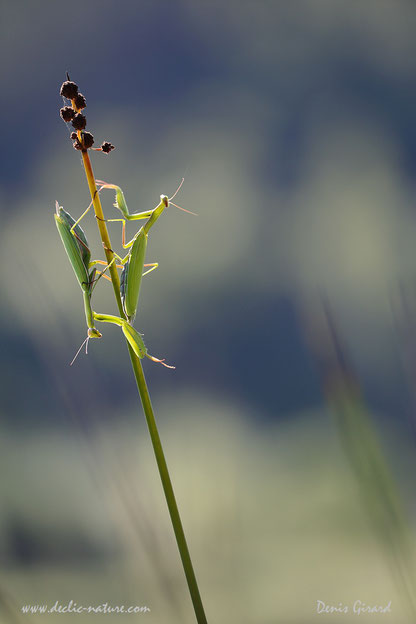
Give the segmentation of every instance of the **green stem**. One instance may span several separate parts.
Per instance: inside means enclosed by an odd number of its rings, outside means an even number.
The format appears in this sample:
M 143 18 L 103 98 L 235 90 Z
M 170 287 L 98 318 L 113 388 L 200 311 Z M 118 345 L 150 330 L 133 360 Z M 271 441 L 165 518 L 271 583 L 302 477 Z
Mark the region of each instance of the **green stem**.
M 189 590 L 198 624 L 207 624 L 207 621 L 183 528 L 158 430 L 152 406 L 148 389 L 140 359 L 136 355 L 127 340 L 126 340 L 133 369 L 153 447 L 166 500 Z M 114 257 L 106 224 L 103 214 L 100 198 L 97 189 L 88 151 L 84 150 L 82 154 L 83 162 L 100 233 L 108 264 Z M 126 319 L 121 302 L 119 277 L 114 262 L 109 268 L 116 300 L 121 317 Z
M 133 368 L 147 423 L 167 503 L 179 551 L 195 612 L 196 617 L 198 624 L 207 624 L 207 620 L 205 614 L 195 574 L 186 540 L 166 461 L 157 426 L 148 389 L 140 359 L 136 357 L 129 344 L 128 346 Z

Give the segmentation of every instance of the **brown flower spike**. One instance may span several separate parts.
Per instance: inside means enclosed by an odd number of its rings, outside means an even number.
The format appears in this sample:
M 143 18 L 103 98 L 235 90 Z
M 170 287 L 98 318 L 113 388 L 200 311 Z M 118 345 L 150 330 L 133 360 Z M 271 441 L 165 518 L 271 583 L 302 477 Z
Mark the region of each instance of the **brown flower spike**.
M 60 116 L 66 123 L 71 122 L 73 127 L 77 132 L 72 132 L 70 136 L 73 142 L 73 147 L 77 150 L 85 152 L 92 147 L 94 143 L 94 136 L 89 132 L 84 131 L 86 127 L 87 123 L 86 117 L 80 111 L 86 107 L 86 100 L 83 94 L 78 92 L 78 85 L 74 82 L 70 80 L 67 73 L 68 80 L 61 85 L 60 92 L 61 96 L 71 100 L 71 106 L 65 106 L 60 109 Z M 104 141 L 100 148 L 93 148 L 107 154 L 115 148 L 109 141 Z
M 77 110 L 80 110 L 85 108 L 86 106 L 86 100 L 84 96 L 80 93 L 78 93 L 74 99 L 74 104 Z
M 82 137 L 84 148 L 87 149 L 91 148 L 94 143 L 94 138 L 92 134 L 88 132 L 82 132 Z
M 81 113 L 77 113 L 72 120 L 72 126 L 77 130 L 84 130 L 86 126 L 86 117 Z
M 115 148 L 110 142 L 103 142 L 100 149 L 101 149 L 101 151 L 107 154 Z
M 60 115 L 62 119 L 66 122 L 68 122 L 72 121 L 75 116 L 75 112 L 71 106 L 66 106 L 60 109 Z
M 78 86 L 77 84 L 73 82 L 68 80 L 63 83 L 60 90 L 60 95 L 68 99 L 74 99 L 78 94 Z

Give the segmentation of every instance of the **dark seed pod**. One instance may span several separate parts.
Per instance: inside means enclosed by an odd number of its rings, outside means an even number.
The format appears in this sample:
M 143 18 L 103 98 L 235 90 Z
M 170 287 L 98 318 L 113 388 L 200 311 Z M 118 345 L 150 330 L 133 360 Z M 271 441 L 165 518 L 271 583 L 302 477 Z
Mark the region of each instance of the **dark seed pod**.
M 68 99 L 74 99 L 78 94 L 78 85 L 75 83 L 71 81 L 65 81 L 62 85 L 60 91 L 60 95 Z
M 76 132 L 72 132 L 70 136 L 71 139 L 73 140 L 77 139 L 77 134 Z
M 73 143 L 73 145 L 74 149 L 78 150 L 82 150 L 84 149 L 83 146 L 77 138 Z
M 87 148 L 91 148 L 94 143 L 94 139 L 92 134 L 88 132 L 83 132 L 82 134 L 83 144 L 84 148 L 89 149 Z
M 108 154 L 111 151 L 116 148 L 110 143 L 108 142 L 103 142 L 103 144 L 101 146 L 101 151 Z
M 86 117 L 81 113 L 77 113 L 74 117 L 72 121 L 72 126 L 77 130 L 83 130 L 86 126 Z
M 82 93 L 78 93 L 74 99 L 74 104 L 78 110 L 84 109 L 86 106 L 86 100 Z
M 66 106 L 60 109 L 60 115 L 62 119 L 66 122 L 70 122 L 74 117 L 75 116 L 75 112 L 71 106 Z

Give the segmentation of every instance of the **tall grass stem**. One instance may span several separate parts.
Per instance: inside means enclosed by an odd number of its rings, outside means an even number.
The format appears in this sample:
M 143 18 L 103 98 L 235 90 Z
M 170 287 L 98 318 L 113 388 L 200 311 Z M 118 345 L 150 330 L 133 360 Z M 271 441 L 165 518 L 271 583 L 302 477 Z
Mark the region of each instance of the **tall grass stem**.
M 158 430 L 144 373 L 141 362 L 127 342 L 129 354 L 152 443 L 167 504 L 187 582 L 196 617 L 198 624 L 207 624 L 207 622 L 194 570 L 181 520 L 161 441 Z M 83 163 L 99 230 L 108 264 L 113 260 L 114 255 L 112 249 L 108 231 L 104 217 L 100 197 L 98 192 L 88 151 L 83 149 L 82 154 Z M 120 295 L 120 283 L 115 262 L 109 268 L 115 296 L 120 315 L 126 319 L 124 312 Z

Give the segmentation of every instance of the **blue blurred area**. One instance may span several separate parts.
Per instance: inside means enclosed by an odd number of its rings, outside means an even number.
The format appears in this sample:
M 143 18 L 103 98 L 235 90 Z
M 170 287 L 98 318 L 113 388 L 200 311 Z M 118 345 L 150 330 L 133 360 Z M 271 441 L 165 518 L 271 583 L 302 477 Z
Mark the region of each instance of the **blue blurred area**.
M 124 116 L 132 126 L 117 150 L 132 150 L 146 159 L 140 151 L 155 143 L 162 153 L 166 134 L 169 166 L 158 170 L 163 175 L 176 159 L 187 166 L 205 151 L 204 142 L 192 146 L 192 153 L 171 137 L 175 126 L 197 128 L 199 137 L 210 137 L 211 127 L 230 128 L 229 142 L 239 135 L 245 149 L 254 149 L 245 181 L 255 194 L 260 189 L 259 206 L 252 206 L 251 244 L 244 249 L 226 279 L 205 298 L 202 291 L 193 295 L 197 317 L 173 353 L 180 369 L 172 383 L 156 374 L 156 388 L 171 390 L 171 385 L 192 383 L 211 391 L 225 392 L 257 406 L 258 416 L 273 417 L 320 403 L 318 385 L 296 311 L 301 284 L 295 274 L 272 287 L 273 273 L 267 246 L 274 245 L 270 236 L 275 227 L 275 246 L 288 236 L 279 224 L 279 213 L 287 219 L 312 168 L 318 167 L 320 130 L 330 142 L 334 128 L 354 129 L 365 138 L 367 123 L 370 135 L 393 162 L 405 192 L 412 192 L 416 150 L 414 112 L 416 105 L 412 29 L 416 14 L 411 4 L 382 2 L 377 11 L 340 2 L 337 8 L 329 3 L 211 3 L 165 2 L 123 3 L 122 10 L 116 3 L 88 1 L 81 10 L 63 10 L 64 3 L 3 4 L 2 70 L 8 123 L 2 127 L 3 144 L 9 148 L 0 174 L 4 223 L 14 219 L 16 206 L 39 193 L 37 178 L 52 149 L 67 155 L 71 150 L 59 112 L 58 88 L 67 70 L 87 94 L 89 127 L 106 117 L 105 139 L 110 139 Z M 393 375 L 381 395 L 376 371 L 362 370 L 376 406 L 382 410 L 403 409 L 403 384 Z M 4 336 L 4 370 L 14 371 L 24 359 L 28 371 L 37 358 L 27 345 L 25 333 L 15 325 L 16 335 Z M 3 397 L 3 409 L 13 421 L 27 410 L 17 398 L 20 379 L 12 374 Z M 42 388 L 42 367 L 34 367 L 32 401 L 36 412 L 47 414 L 51 404 L 36 397 L 36 375 Z M 246 283 L 242 284 L 246 263 L 256 263 L 272 282 L 257 293 L 256 271 L 248 270 Z M 62 164 L 61 193 L 83 184 L 82 172 L 65 176 L 66 159 Z M 219 148 L 209 153 L 227 171 L 227 157 Z M 234 222 L 229 235 L 238 237 L 242 223 Z M 308 286 L 321 287 L 321 277 L 318 273 Z M 124 374 L 114 373 L 118 383 L 123 385 Z M 185 185 L 193 184 L 192 166 Z M 301 262 L 303 251 L 300 240 L 297 253 Z M 145 189 L 156 198 L 159 189 Z M 42 184 L 47 182 L 47 169 L 43 169 Z M 242 270 L 234 287 L 235 274 Z M 239 110 L 239 93 L 244 97 Z M 235 202 L 241 192 L 235 188 Z M 221 229 L 221 217 L 214 222 Z M 22 368 L 23 377 L 32 376 Z M 335 192 L 345 193 L 341 185 Z M 355 295 L 352 288 L 350 306 Z
M 97 146 L 107 139 L 117 147 L 110 155 L 91 153 L 95 176 L 123 188 L 131 212 L 154 207 L 161 193 L 172 194 L 184 175 L 185 182 L 175 201 L 198 218 L 169 208 L 149 235 L 148 261 L 160 264 L 143 282 L 136 324 L 151 354 L 177 366 L 174 372 L 148 361 L 144 366 L 208 606 L 225 623 L 310 622 L 317 598 L 331 602 L 395 600 L 394 624 L 407 623 L 404 596 L 395 598 L 388 558 L 407 548 L 406 518 L 414 518 L 414 432 L 416 428 L 415 252 L 416 94 L 416 6 L 407 0 L 353 3 L 348 0 L 171 1 L 87 0 L 83 3 L 2 1 L 0 8 L 0 54 L 3 158 L 0 173 L 0 321 L 0 455 L 5 463 L 0 520 L 1 574 L 16 602 L 67 599 L 134 601 L 139 588 L 155 608 L 149 622 L 193 622 L 193 618 L 120 328 L 103 326 L 103 339 L 93 341 L 72 367 L 68 365 L 86 333 L 81 293 L 59 239 L 53 219 L 55 200 L 77 218 L 90 200 L 79 154 L 71 147 L 70 131 L 59 117 L 59 88 L 68 71 L 87 98 L 86 117 Z M 320 323 L 323 301 L 327 301 L 342 349 L 337 355 Z M 116 313 L 110 286 L 101 280 L 92 302 L 98 312 Z M 94 217 L 82 221 L 95 257 L 103 257 Z M 116 218 L 111 191 L 101 193 L 105 216 Z M 122 254 L 119 222 L 108 224 L 115 249 Z M 137 224 L 128 223 L 128 236 L 133 237 Z M 4 607 L 0 577 L 0 610 Z

